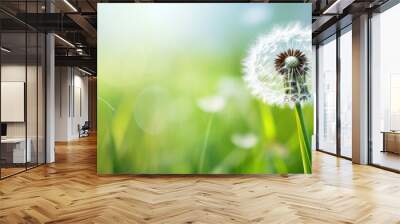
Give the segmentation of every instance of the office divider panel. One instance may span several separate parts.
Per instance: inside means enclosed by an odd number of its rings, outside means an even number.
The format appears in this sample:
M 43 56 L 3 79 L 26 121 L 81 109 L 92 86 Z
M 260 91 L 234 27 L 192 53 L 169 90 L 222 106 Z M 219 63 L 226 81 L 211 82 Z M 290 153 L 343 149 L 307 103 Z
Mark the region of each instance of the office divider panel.
M 311 173 L 311 142 L 313 106 L 311 101 L 311 71 L 309 66 L 311 57 L 311 4 L 201 4 L 98 4 L 98 162 L 97 166 L 99 174 L 174 174 L 283 173 Z

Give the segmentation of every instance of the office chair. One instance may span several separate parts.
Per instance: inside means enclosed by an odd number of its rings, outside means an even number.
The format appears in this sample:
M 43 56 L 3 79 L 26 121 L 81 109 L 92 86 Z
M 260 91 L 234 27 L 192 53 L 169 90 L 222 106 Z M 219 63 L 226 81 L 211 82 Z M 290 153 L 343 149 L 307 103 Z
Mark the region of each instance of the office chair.
M 79 138 L 82 137 L 87 137 L 89 134 L 90 124 L 89 126 L 89 121 L 85 121 L 85 122 L 80 128 L 79 126 L 81 125 L 78 125 L 79 133 Z

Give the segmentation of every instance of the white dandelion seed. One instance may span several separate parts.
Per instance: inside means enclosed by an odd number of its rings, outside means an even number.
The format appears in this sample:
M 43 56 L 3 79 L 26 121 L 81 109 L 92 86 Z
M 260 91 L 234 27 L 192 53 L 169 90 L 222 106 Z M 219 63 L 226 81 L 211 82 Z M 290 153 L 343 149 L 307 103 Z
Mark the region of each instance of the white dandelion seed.
M 245 149 L 249 149 L 253 147 L 257 144 L 258 140 L 257 136 L 255 134 L 251 133 L 241 134 L 237 133 L 233 135 L 232 135 L 231 139 L 232 143 L 236 145 L 237 147 Z
M 225 106 L 225 98 L 217 95 L 218 96 L 210 96 L 199 99 L 197 102 L 198 107 L 205 112 L 212 113 L 218 112 L 222 110 Z
M 292 107 L 297 103 L 304 103 L 310 101 L 311 95 L 309 91 L 311 83 L 310 71 L 308 58 L 311 54 L 311 34 L 310 27 L 304 27 L 297 23 L 283 27 L 279 27 L 274 29 L 269 33 L 260 37 L 249 51 L 243 63 L 244 67 L 244 80 L 250 89 L 252 94 L 266 103 L 281 106 L 288 105 Z

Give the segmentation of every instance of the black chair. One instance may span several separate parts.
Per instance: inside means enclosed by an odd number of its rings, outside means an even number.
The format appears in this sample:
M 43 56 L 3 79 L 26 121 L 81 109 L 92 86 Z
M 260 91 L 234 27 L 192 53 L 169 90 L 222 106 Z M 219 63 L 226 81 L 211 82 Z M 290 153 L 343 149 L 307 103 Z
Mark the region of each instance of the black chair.
M 85 122 L 80 128 L 80 125 L 78 125 L 79 133 L 79 138 L 84 137 L 85 137 L 89 136 L 89 132 L 90 126 L 89 121 L 85 121 Z

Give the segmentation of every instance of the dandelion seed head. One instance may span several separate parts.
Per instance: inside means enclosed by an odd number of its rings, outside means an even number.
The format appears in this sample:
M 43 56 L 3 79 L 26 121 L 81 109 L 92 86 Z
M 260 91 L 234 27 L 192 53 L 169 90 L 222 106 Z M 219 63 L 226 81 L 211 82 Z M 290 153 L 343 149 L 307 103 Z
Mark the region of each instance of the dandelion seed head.
M 281 106 L 288 105 L 292 107 L 296 102 L 304 103 L 310 101 L 311 97 L 309 90 L 311 83 L 309 64 L 308 59 L 311 54 L 311 36 L 310 27 L 304 27 L 297 23 L 282 27 L 275 28 L 269 33 L 260 37 L 250 49 L 247 56 L 243 61 L 244 71 L 244 80 L 253 95 L 266 103 Z

